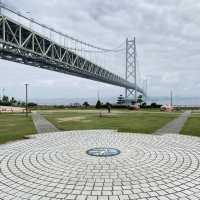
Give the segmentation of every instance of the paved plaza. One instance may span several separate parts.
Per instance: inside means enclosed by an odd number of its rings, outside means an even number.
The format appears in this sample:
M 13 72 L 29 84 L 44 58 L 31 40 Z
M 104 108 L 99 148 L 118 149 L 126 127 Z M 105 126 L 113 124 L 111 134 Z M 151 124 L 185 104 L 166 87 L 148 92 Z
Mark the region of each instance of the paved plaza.
M 74 199 L 79 200 L 124 200 L 128 199 L 169 200 L 169 199 L 196 200 L 200 199 L 200 139 L 194 137 L 178 135 L 174 134 L 161 136 L 157 135 L 150 135 L 126 133 L 120 133 L 109 130 L 96 130 L 91 131 L 80 131 L 62 132 L 32 135 L 30 139 L 5 144 L 0 146 L 0 199 L 5 200 L 33 200 L 64 199 L 70 200 Z M 99 148 L 106 147 L 114 148 L 120 150 L 120 154 L 108 157 L 103 157 L 89 156 L 86 151 L 95 147 Z

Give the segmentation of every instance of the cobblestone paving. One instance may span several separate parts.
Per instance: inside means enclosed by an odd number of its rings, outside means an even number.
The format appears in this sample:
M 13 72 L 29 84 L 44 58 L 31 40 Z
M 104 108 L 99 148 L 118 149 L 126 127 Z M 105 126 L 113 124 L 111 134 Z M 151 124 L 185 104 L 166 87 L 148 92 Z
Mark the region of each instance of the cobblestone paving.
M 42 133 L 55 132 L 59 131 L 56 127 L 43 117 L 43 116 L 36 112 L 33 112 L 32 114 L 32 118 L 36 129 L 37 131 L 37 133 Z
M 35 135 L 30 139 L 3 145 L 0 146 L 0 199 L 5 200 L 46 200 L 50 199 L 85 200 L 126 200 L 130 199 L 151 200 L 200 200 L 200 139 L 195 137 L 176 135 L 174 134 L 161 136 L 153 135 L 119 133 L 109 130 L 94 130 L 92 131 L 81 131 L 61 132 Z M 100 157 L 90 156 L 86 154 L 87 150 L 94 147 L 110 147 L 119 149 L 121 152 L 119 155 L 111 157 Z
M 191 114 L 191 111 L 186 111 L 183 113 L 178 117 L 172 121 L 167 124 L 163 127 L 155 132 L 153 133 L 156 134 L 161 135 L 169 133 L 173 133 L 176 134 L 180 133 L 180 132 L 188 118 Z

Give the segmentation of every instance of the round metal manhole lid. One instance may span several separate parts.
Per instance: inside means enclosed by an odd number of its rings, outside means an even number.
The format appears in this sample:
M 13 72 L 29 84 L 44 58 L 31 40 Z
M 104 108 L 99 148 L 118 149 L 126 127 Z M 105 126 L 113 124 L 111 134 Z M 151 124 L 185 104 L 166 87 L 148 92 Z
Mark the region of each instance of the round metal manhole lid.
M 117 155 L 121 153 L 120 150 L 112 148 L 94 148 L 90 149 L 86 152 L 88 155 L 100 157 L 108 157 Z

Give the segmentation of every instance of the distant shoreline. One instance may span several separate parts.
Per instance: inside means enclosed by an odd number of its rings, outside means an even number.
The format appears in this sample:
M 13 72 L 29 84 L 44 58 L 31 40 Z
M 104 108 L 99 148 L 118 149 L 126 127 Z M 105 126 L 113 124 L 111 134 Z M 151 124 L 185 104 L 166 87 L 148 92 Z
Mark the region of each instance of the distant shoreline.
M 91 105 L 95 105 L 97 101 L 97 99 L 96 97 L 74 98 L 69 98 L 65 97 L 67 98 L 45 98 L 41 99 L 37 98 L 31 98 L 30 97 L 29 102 L 34 102 L 41 105 L 67 105 L 75 103 L 84 104 L 82 103 L 86 101 Z M 189 107 L 200 107 L 200 97 L 174 97 L 173 100 L 173 105 Z M 150 104 L 154 102 L 161 105 L 170 104 L 170 98 L 168 97 L 149 97 L 147 103 Z M 104 103 L 108 102 L 112 104 L 117 102 L 117 97 L 101 97 L 100 101 L 101 100 Z M 23 98 L 18 100 L 22 100 L 23 102 Z

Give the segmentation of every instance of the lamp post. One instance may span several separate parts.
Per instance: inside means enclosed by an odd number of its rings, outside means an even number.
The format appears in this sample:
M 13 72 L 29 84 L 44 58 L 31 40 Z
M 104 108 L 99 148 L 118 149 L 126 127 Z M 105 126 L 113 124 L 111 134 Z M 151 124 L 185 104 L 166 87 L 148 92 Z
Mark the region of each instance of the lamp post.
M 173 105 L 173 91 L 171 89 L 170 94 L 170 104 L 172 108 Z
M 25 84 L 26 94 L 26 117 L 28 117 L 28 85 L 30 84 Z
M 151 87 L 149 87 L 152 76 L 153 75 L 147 75 L 145 79 L 145 88 L 146 98 L 145 98 L 147 103 L 148 100 L 150 103 L 151 98 L 150 100 L 149 89 Z
M 5 94 L 5 88 L 2 88 L 2 100 Z
M 0 16 L 2 13 L 2 0 L 0 0 Z

